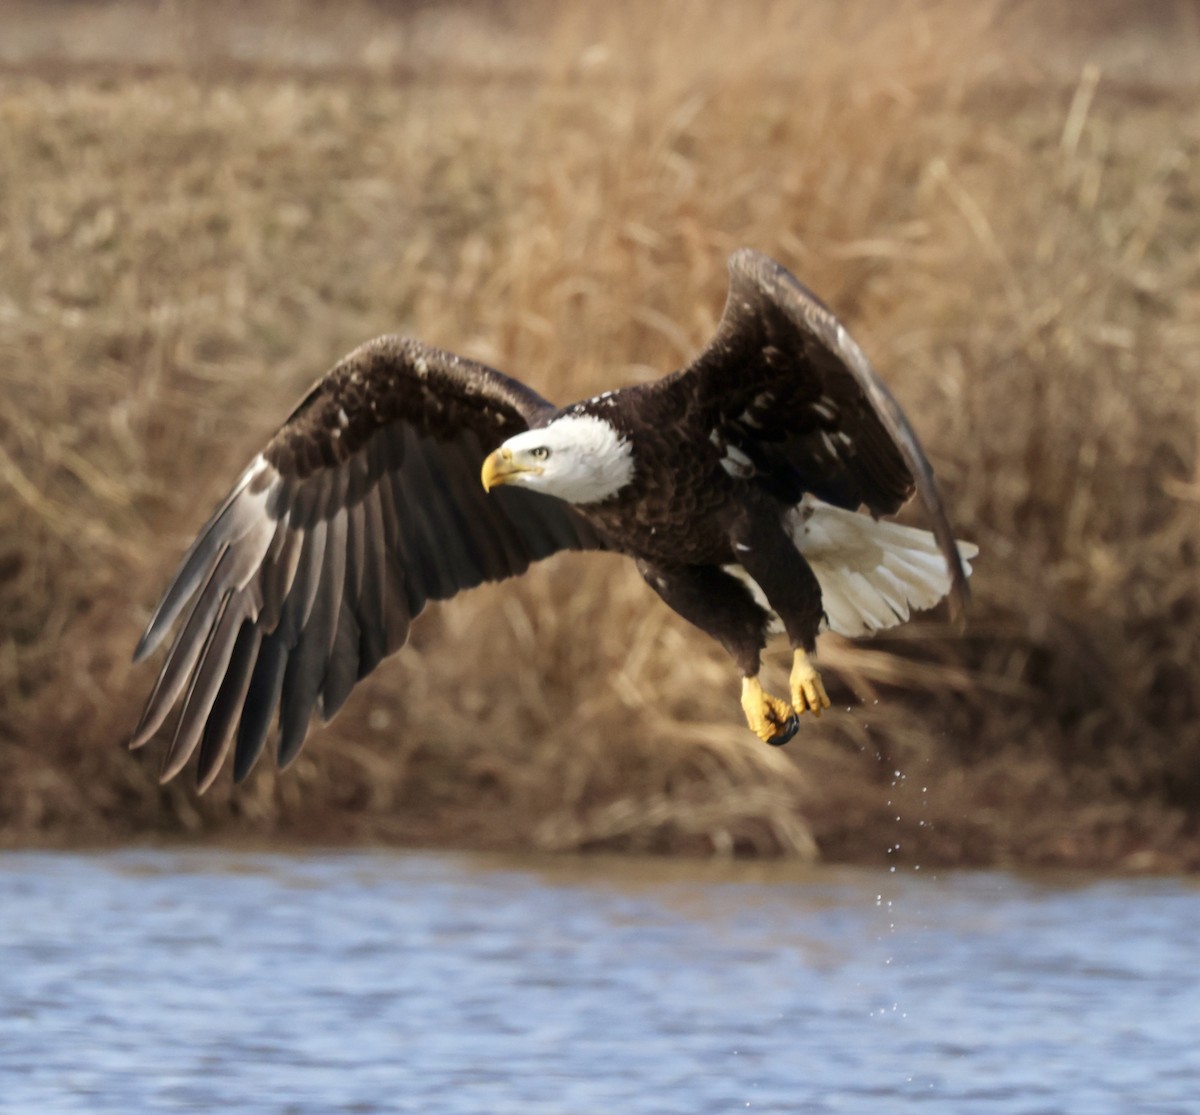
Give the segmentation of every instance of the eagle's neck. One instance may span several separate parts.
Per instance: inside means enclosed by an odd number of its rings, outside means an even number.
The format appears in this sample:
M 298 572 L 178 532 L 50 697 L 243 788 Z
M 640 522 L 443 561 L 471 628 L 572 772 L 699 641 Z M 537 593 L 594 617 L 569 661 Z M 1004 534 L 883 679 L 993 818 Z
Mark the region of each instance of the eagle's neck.
M 541 489 L 570 503 L 582 505 L 599 503 L 615 497 L 632 481 L 635 471 L 633 448 L 628 439 L 609 422 L 594 414 L 576 412 L 557 418 L 543 429 L 543 440 L 556 449 L 543 478 Z

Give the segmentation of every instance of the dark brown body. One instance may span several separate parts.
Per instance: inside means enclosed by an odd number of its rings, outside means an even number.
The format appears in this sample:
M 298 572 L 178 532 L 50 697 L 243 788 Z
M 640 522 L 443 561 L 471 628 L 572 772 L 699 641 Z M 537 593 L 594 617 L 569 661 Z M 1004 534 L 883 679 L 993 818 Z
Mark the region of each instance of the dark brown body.
M 718 423 L 706 429 L 710 416 L 695 406 L 695 393 L 676 380 L 625 389 L 566 408 L 562 414 L 591 414 L 613 425 L 633 446 L 634 479 L 610 501 L 577 506 L 575 510 L 618 550 L 635 559 L 644 579 L 675 611 L 722 643 L 745 677 L 757 675 L 772 616 L 757 603 L 746 584 L 723 567 L 740 566 L 762 589 L 794 646 L 812 650 L 823 614 L 819 584 L 784 527 L 783 517 L 790 507 L 757 478 L 752 466 L 730 460 Z
M 637 559 L 674 564 L 729 564 L 734 558 L 727 530 L 721 522 L 724 510 L 737 500 L 746 483 L 735 481 L 720 465 L 721 453 L 705 436 L 697 437 L 698 422 L 688 409 L 686 393 L 660 390 L 656 384 L 623 389 L 597 400 L 589 400 L 564 409 L 563 414 L 592 414 L 614 426 L 633 448 L 634 478 L 616 497 L 603 503 L 577 506 L 576 510 L 609 538 L 614 548 Z M 646 438 L 648 428 L 656 432 L 653 439 Z

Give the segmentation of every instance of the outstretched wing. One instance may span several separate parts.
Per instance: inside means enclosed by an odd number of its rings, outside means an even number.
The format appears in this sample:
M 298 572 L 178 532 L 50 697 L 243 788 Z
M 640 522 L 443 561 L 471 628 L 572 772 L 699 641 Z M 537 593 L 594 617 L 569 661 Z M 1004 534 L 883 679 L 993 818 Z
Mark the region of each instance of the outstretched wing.
M 759 252 L 743 248 L 729 258 L 730 288 L 723 316 L 713 340 L 693 363 L 673 376 L 671 382 L 695 392 L 694 414 L 734 475 L 752 478 L 787 503 L 798 504 L 805 493 L 852 511 L 864 505 L 876 516 L 894 513 L 916 492 L 923 503 L 950 571 L 952 611 L 960 616 L 967 598 L 966 576 L 931 467 L 905 414 L 864 354 L 829 309 L 786 270 Z
M 189 548 L 136 649 L 135 663 L 152 652 L 188 607 L 130 744 L 141 747 L 159 728 L 182 693 L 182 709 L 163 768 L 164 781 L 179 772 L 199 744 L 198 782 L 203 790 L 213 781 L 236 736 L 234 778 L 244 778 L 260 753 L 278 711 L 280 765 L 296 757 L 314 711 L 327 721 L 340 708 L 355 683 L 405 642 L 411 622 L 428 600 L 445 599 L 469 587 L 523 573 L 532 562 L 563 550 L 604 548 L 595 532 L 566 503 L 512 486 L 485 494 L 480 479 L 481 460 L 502 441 L 554 413 L 554 407 L 528 388 L 489 368 L 404 338 L 382 336 L 351 353 L 318 382 L 246 471 Z

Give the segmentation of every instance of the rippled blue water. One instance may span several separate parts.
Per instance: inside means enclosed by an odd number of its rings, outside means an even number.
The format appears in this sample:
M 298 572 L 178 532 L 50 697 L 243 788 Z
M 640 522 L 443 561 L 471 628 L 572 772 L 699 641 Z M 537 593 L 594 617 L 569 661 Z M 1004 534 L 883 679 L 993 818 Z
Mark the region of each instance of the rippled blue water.
M 0 1112 L 134 1113 L 143 1111 L 529 1113 L 785 1111 L 821 1112 L 1192 1113 L 1200 1109 L 1200 889 L 1183 880 L 1033 881 L 997 874 L 907 875 L 780 866 L 681 864 L 600 859 L 514 860 L 453 855 L 367 853 L 283 855 L 147 851 L 103 855 L 19 854 L 0 859 Z

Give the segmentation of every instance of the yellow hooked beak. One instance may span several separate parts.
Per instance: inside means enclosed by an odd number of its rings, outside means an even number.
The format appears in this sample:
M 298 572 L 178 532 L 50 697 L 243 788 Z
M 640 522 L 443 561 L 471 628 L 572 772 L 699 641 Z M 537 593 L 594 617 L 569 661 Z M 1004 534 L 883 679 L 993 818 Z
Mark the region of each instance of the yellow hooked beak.
M 544 470 L 539 466 L 522 464 L 515 461 L 512 449 L 502 447 L 492 452 L 484 461 L 481 474 L 482 485 L 488 492 L 494 487 L 508 482 L 518 475 L 525 473 L 541 474 Z

